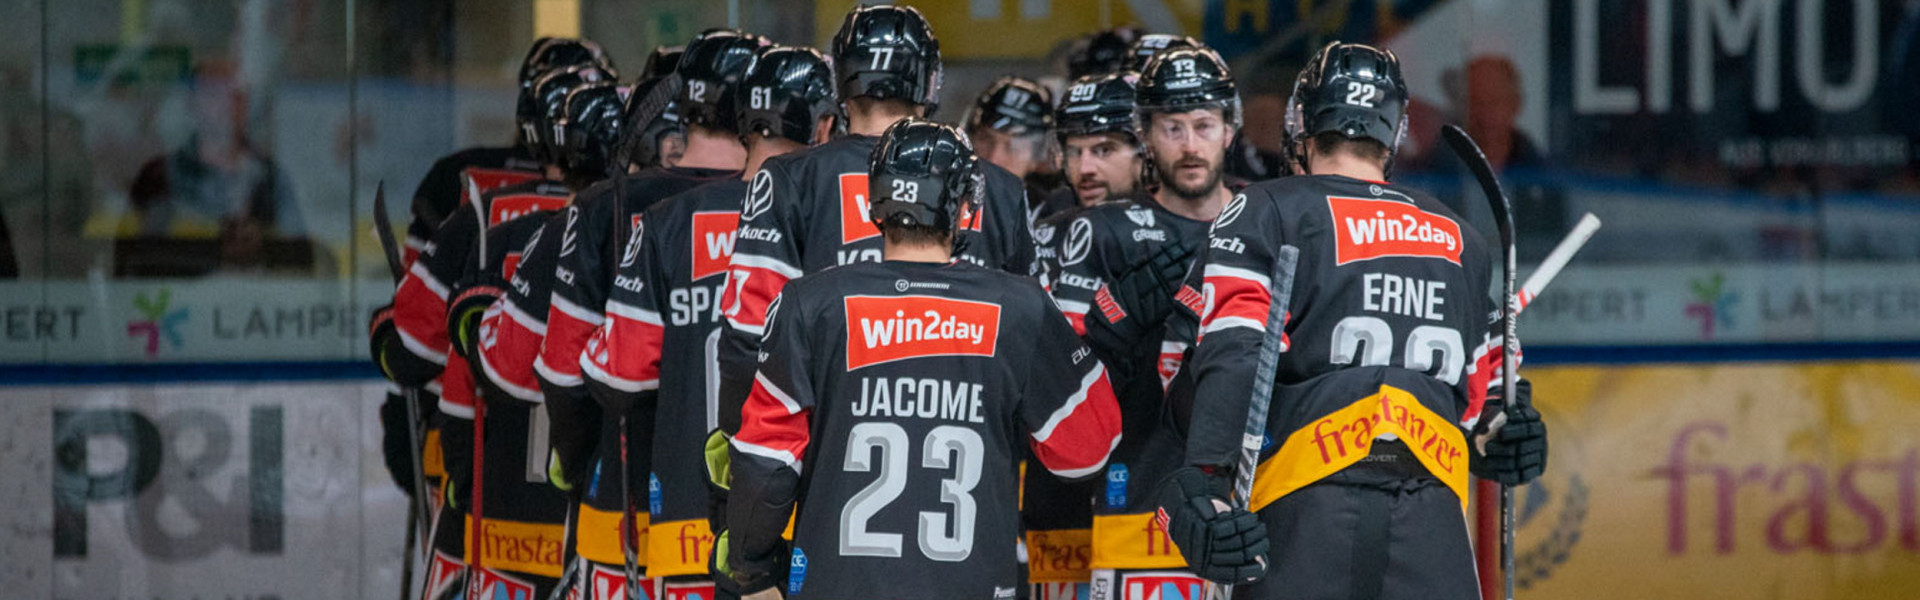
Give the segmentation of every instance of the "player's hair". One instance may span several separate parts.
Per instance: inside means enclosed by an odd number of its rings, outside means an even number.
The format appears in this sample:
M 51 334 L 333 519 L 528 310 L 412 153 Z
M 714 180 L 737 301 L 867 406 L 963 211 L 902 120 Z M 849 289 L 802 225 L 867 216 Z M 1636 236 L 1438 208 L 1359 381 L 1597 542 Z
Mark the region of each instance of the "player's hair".
M 886 220 L 879 225 L 885 240 L 889 243 L 899 246 L 934 246 L 942 248 L 949 248 L 952 231 L 928 225 L 908 225 Z
M 1384 164 L 1389 160 L 1391 153 L 1385 144 L 1370 138 L 1350 138 L 1338 131 L 1327 131 L 1313 136 L 1312 141 L 1317 152 L 1324 154 L 1346 153 L 1355 157 Z

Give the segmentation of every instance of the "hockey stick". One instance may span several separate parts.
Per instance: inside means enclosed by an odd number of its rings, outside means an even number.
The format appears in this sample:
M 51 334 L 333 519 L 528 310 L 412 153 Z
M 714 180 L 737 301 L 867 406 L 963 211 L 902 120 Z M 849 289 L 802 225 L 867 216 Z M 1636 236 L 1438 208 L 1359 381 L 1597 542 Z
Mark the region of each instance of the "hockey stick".
M 473 433 L 471 493 L 469 512 L 469 530 L 467 534 L 469 547 L 467 591 L 465 598 L 472 599 L 480 598 L 484 549 L 481 538 L 483 521 L 482 504 L 484 481 L 484 449 L 486 402 L 484 395 L 480 393 L 476 382 L 473 400 Z M 488 213 L 478 185 L 470 176 L 466 180 L 472 205 L 475 210 L 478 230 L 477 251 L 477 264 L 480 273 L 485 273 L 487 266 L 487 247 Z
M 1504 399 L 1511 402 L 1518 377 L 1514 370 L 1517 351 L 1516 257 L 1511 203 L 1481 150 L 1465 131 L 1458 126 L 1449 124 L 1442 128 L 1443 138 L 1474 174 L 1490 204 L 1502 244 L 1503 263 L 1502 312 L 1501 326 L 1502 346 L 1501 380 Z M 1505 600 L 1514 599 L 1514 528 L 1511 486 L 1501 486 L 1499 502 L 1500 514 L 1500 558 Z M 1496 431 L 1507 422 L 1504 411 L 1491 417 L 1488 430 Z
M 1601 222 L 1593 213 L 1586 213 L 1567 236 L 1563 238 L 1521 286 L 1516 308 L 1516 312 L 1523 311 L 1531 303 L 1558 274 L 1570 260 L 1600 228 Z
M 425 483 L 422 460 L 424 434 L 417 389 L 402 388 L 407 416 L 409 455 L 412 468 L 411 476 L 413 487 L 408 517 L 409 526 L 403 548 L 403 566 L 400 599 L 408 599 L 415 566 L 415 552 L 416 544 L 423 552 L 432 539 L 427 536 L 431 512 L 424 494 L 429 493 Z M 373 206 L 376 233 L 394 281 L 397 287 L 405 275 L 401 254 L 395 239 L 384 196 L 384 180 L 377 183 Z
M 1269 281 L 1270 304 L 1265 325 L 1265 333 L 1259 347 L 1247 421 L 1243 436 L 1240 455 L 1235 473 L 1232 502 L 1236 508 L 1249 509 L 1252 487 L 1259 454 L 1264 444 L 1274 382 L 1285 336 L 1285 330 L 1299 250 L 1292 245 L 1282 245 L 1278 251 L 1278 259 Z M 1232 584 L 1215 586 L 1216 600 L 1223 600 L 1232 596 Z
M 629 461 L 628 424 L 627 415 L 623 412 L 617 419 L 619 429 L 622 507 L 623 515 L 620 532 L 624 563 L 623 567 L 626 584 L 626 599 L 631 600 L 640 600 L 645 597 L 640 594 L 638 588 L 640 579 L 638 566 L 637 527 L 637 511 L 633 503 Z

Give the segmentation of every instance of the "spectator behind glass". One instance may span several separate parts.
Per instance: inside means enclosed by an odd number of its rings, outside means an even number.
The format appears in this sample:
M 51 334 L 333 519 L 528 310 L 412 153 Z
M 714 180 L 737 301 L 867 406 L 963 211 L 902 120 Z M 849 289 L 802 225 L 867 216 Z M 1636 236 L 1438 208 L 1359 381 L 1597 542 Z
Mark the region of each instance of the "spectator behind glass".
M 257 243 L 264 238 L 301 238 L 307 233 L 293 197 L 291 182 L 275 162 L 250 140 L 246 129 L 250 92 L 234 81 L 230 68 L 203 66 L 196 70 L 190 96 L 194 130 L 182 146 L 143 164 L 128 193 L 138 237 L 220 237 L 223 242 Z

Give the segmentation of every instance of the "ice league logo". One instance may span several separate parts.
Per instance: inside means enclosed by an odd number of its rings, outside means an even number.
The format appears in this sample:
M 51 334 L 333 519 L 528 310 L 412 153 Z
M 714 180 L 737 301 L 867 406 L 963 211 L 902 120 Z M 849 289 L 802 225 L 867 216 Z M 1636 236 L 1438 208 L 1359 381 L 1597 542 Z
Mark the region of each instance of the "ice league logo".
M 1732 308 L 1739 300 L 1739 296 L 1727 290 L 1724 273 L 1716 273 L 1709 278 L 1690 280 L 1691 293 L 1693 300 L 1684 307 L 1686 317 L 1699 321 L 1701 339 L 1710 340 L 1714 338 L 1719 327 L 1733 327 Z
M 142 319 L 130 320 L 127 325 L 127 333 L 129 337 L 139 338 L 144 337 L 144 355 L 149 358 L 157 356 L 160 350 L 160 342 L 164 338 L 170 348 L 179 349 L 183 344 L 178 327 L 188 319 L 188 311 L 185 307 L 169 310 L 171 298 L 170 288 L 162 288 L 151 298 L 143 292 L 136 295 L 134 304 Z

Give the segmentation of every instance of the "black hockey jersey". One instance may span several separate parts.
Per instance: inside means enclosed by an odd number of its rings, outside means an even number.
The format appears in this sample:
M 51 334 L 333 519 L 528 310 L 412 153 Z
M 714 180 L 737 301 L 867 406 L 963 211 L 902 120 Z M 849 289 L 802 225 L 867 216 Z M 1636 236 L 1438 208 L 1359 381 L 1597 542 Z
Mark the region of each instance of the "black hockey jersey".
M 514 185 L 484 193 L 481 202 L 463 204 L 441 225 L 395 291 L 396 348 L 387 348 L 388 369 L 402 386 L 422 387 L 439 376 L 442 411 L 451 406 L 455 412 L 470 418 L 475 389 L 466 360 L 452 352 L 446 327 L 450 296 L 456 285 L 469 280 L 478 267 L 480 220 L 483 212 L 489 227 L 511 221 L 516 217 L 563 207 L 571 195 L 562 184 L 542 181 Z M 489 260 L 517 262 L 521 246 L 489 248 Z
M 838 265 L 880 261 L 883 240 L 868 216 L 868 182 L 871 153 L 879 138 L 855 135 L 767 160 L 753 179 L 741 212 L 741 223 L 722 306 L 729 325 L 722 348 L 722 378 L 731 386 L 744 384 L 763 328 L 766 306 L 788 281 Z M 962 260 L 1020 275 L 1030 275 L 1033 268 L 1033 243 L 1028 225 L 1023 181 L 1003 169 L 982 160 L 980 167 L 986 182 L 985 204 L 962 216 Z M 745 389 L 722 391 L 724 405 L 736 406 Z
M 1188 367 L 1196 380 L 1186 460 L 1195 465 L 1228 466 L 1236 463 L 1260 346 L 1265 335 L 1277 252 L 1283 244 L 1300 249 L 1280 344 L 1281 352 L 1266 430 L 1270 442 L 1262 453 L 1252 501 L 1255 509 L 1363 458 L 1377 436 L 1396 434 L 1434 475 L 1464 497 L 1468 459 L 1461 428 L 1476 419 L 1492 374 L 1498 371 L 1500 339 L 1490 337 L 1489 318 L 1498 312 L 1489 296 L 1490 259 L 1482 238 L 1450 210 L 1426 194 L 1403 187 L 1336 176 L 1299 176 L 1255 184 L 1233 199 L 1216 220 L 1203 261 L 1190 274 L 1182 296 L 1200 317 L 1199 338 Z
M 1109 366 L 1121 410 L 1124 435 L 1093 498 L 1046 498 L 1055 487 L 1036 481 L 1028 521 L 1045 523 L 1051 519 L 1036 512 L 1065 504 L 1091 501 L 1098 516 L 1093 522 L 1093 569 L 1183 568 L 1184 562 L 1152 520 L 1154 486 L 1180 465 L 1181 441 L 1166 413 L 1164 386 L 1172 371 L 1162 365 L 1185 350 L 1185 345 L 1175 340 L 1115 347 L 1114 336 L 1088 336 L 1089 347 Z M 1126 319 L 1156 319 L 1145 314 L 1129 314 L 1128 306 L 1140 306 L 1135 300 L 1115 298 L 1109 285 L 1138 268 L 1150 268 L 1154 254 L 1171 249 L 1184 254 L 1204 244 L 1208 223 L 1175 214 L 1148 197 L 1104 203 L 1078 211 L 1056 234 L 1051 293 L 1078 333 L 1086 335 L 1089 321 L 1097 325 L 1117 323 Z M 1149 326 L 1147 340 L 1163 340 L 1161 324 Z M 1166 292 L 1170 297 L 1179 283 L 1170 280 Z
M 650 432 L 652 471 L 648 485 L 652 521 L 647 560 L 649 577 L 706 574 L 714 537 L 709 528 L 704 441 L 718 423 L 718 353 L 721 319 L 719 304 L 738 224 L 739 206 L 748 186 L 743 180 L 729 180 L 701 186 L 657 203 L 644 213 L 617 267 L 612 293 L 606 304 L 606 321 L 587 345 L 580 366 L 594 395 L 632 397 L 636 412 L 652 412 L 654 429 Z
M 734 445 L 735 494 L 730 511 L 768 500 L 742 494 L 741 477 L 802 476 L 787 598 L 1013 598 L 1020 580 L 1015 558 L 1017 461 L 1029 447 L 1040 466 L 1067 478 L 1096 474 L 1118 440 L 1118 417 L 1105 373 L 1033 280 L 956 261 L 950 264 L 889 262 L 842 267 L 801 278 L 787 286 L 771 315 L 764 351 Z M 738 545 L 768 535 L 735 531 L 732 542 L 750 557 L 758 550 Z M 737 531 L 748 521 L 729 517 Z
M 439 227 L 459 206 L 470 201 L 469 188 L 465 180 L 470 177 L 481 191 L 542 179 L 542 166 L 518 145 L 503 147 L 475 147 L 462 150 L 436 160 L 416 188 L 411 203 L 411 219 L 406 232 L 404 264 L 411 264 L 422 247 L 433 238 Z
M 578 389 L 583 384 L 579 372 L 579 358 L 588 338 L 602 322 L 603 308 L 611 287 L 620 252 L 644 210 L 659 200 L 706 183 L 738 178 L 740 172 L 676 167 L 649 170 L 597 184 L 581 194 L 578 218 L 572 218 L 559 240 L 550 305 L 545 312 L 548 331 L 535 367 L 545 383 L 554 387 Z M 616 194 L 616 184 L 623 188 Z

